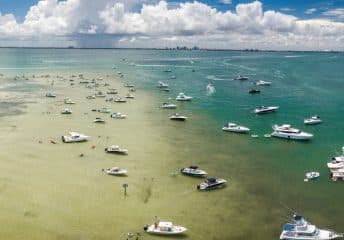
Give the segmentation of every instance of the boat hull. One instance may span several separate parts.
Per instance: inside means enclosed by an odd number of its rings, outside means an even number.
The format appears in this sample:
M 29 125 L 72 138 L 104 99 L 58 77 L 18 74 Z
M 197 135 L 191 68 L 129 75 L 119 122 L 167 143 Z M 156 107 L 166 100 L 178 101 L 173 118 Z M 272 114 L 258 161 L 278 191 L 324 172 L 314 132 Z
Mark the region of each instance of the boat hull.
M 301 134 L 295 134 L 287 133 L 277 132 L 273 132 L 272 134 L 271 132 L 271 136 L 282 138 L 296 140 L 301 140 L 305 141 L 309 140 L 314 136 L 311 134 L 305 134 L 307 133 Z

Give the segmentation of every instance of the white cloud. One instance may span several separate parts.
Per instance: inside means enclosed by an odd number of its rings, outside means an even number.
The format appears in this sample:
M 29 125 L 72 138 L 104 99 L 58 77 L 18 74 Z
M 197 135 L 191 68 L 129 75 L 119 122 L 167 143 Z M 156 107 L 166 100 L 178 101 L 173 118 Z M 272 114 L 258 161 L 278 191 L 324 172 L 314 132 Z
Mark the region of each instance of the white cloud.
M 308 9 L 303 13 L 308 14 L 312 14 L 318 10 L 315 8 L 310 8 Z
M 171 5 L 165 1 L 145 0 L 68 0 L 64 1 L 50 0 L 41 0 L 29 10 L 23 23 L 18 23 L 13 14 L 0 15 L 0 40 L 4 39 L 0 44 L 11 41 L 15 42 L 22 41 L 32 44 L 34 39 L 39 38 L 38 44 L 42 44 L 45 38 L 55 43 L 60 41 L 52 41 L 53 38 L 61 40 L 60 44 L 65 46 L 75 42 L 82 46 L 89 45 L 103 47 L 95 44 L 104 44 L 108 47 L 115 41 L 117 46 L 134 47 L 163 47 L 171 44 L 200 45 L 201 47 L 232 48 L 297 49 L 303 49 L 313 50 L 326 48 L 331 49 L 344 50 L 344 23 L 318 19 L 302 20 L 292 15 L 270 10 L 263 11 L 262 3 L 258 1 L 247 3 L 237 4 L 234 11 L 222 11 L 200 2 L 188 2 Z M 336 16 L 340 19 L 342 9 L 334 9 L 323 14 L 327 16 Z
M 232 2 L 232 0 L 219 0 L 220 3 L 227 4 L 231 4 Z
M 323 12 L 324 17 L 325 16 L 334 17 L 340 19 L 344 19 L 344 8 L 336 8 L 338 9 L 334 9 Z
M 290 12 L 296 10 L 288 7 L 285 7 L 280 9 L 281 11 Z

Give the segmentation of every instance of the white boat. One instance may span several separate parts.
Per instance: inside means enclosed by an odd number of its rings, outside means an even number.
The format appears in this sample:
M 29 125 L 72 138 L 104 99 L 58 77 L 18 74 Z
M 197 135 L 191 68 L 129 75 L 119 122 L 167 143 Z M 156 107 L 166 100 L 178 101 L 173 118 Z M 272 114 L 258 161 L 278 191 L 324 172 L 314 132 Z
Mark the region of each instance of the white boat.
M 118 103 L 124 103 L 127 101 L 125 99 L 121 97 L 117 97 L 117 99 L 116 97 L 114 101 Z
M 333 157 L 329 163 L 327 163 L 328 168 L 331 170 L 344 169 L 344 147 L 342 147 L 342 155 L 334 157 Z
M 331 170 L 331 177 L 333 181 L 337 181 L 339 179 L 344 180 L 344 170 L 343 168 L 339 168 L 341 169 Z
M 70 109 L 66 108 L 60 112 L 62 113 L 60 114 L 72 114 L 72 111 Z
M 215 86 L 214 88 L 213 84 L 209 83 L 206 88 L 207 94 L 207 95 L 211 95 L 215 93 L 216 91 Z
M 181 173 L 185 175 L 197 177 L 205 177 L 207 174 L 207 172 L 198 168 L 198 166 L 189 166 L 191 167 L 186 167 L 181 169 Z
M 293 216 L 293 221 L 292 223 L 288 223 L 284 225 L 282 232 L 280 236 L 280 240 L 327 240 L 339 238 L 343 237 L 343 234 L 336 233 L 335 231 L 329 230 L 318 229 L 316 226 L 306 221 L 302 216 L 295 214 Z
M 75 104 L 75 102 L 68 98 L 66 99 L 64 99 L 64 103 L 67 104 Z
M 306 176 L 306 178 L 310 180 L 313 179 L 320 177 L 320 173 L 318 172 L 307 172 L 305 176 Z
M 85 98 L 87 99 L 95 99 L 97 97 L 94 95 L 90 95 Z
M 112 94 L 113 95 L 118 93 L 116 89 L 111 89 L 110 91 L 110 88 L 107 92 L 107 94 Z
M 171 117 L 170 115 L 170 120 L 183 121 L 187 120 L 187 117 L 179 114 L 177 113 L 173 114 Z
M 215 178 L 208 178 L 203 182 L 198 185 L 197 184 L 197 189 L 202 191 L 207 190 L 211 190 L 219 188 L 224 186 L 224 185 L 227 181 L 225 179 Z
M 126 87 L 133 88 L 135 86 L 133 84 L 127 83 L 123 86 Z
M 134 99 L 135 98 L 134 95 L 133 95 L 129 93 L 127 93 L 125 97 L 126 98 L 130 99 Z
M 119 112 L 115 113 L 113 113 L 109 116 L 112 118 L 119 119 L 123 119 L 127 118 L 127 115 L 125 114 L 123 114 Z
M 238 125 L 234 123 L 227 123 L 227 125 L 226 123 L 222 129 L 224 131 L 240 133 L 246 133 L 250 131 L 250 129 L 246 127 L 239 125 Z
M 292 126 L 288 124 L 284 124 L 280 126 L 276 125 L 273 125 L 273 133 L 271 133 L 271 136 L 283 138 L 298 140 L 308 140 L 312 138 L 313 136 L 313 134 L 312 134 L 298 130 L 300 129 L 292 128 Z
M 99 114 L 100 113 L 111 113 L 111 110 L 109 108 L 105 107 L 104 107 L 100 109 L 98 109 Z
M 127 170 L 126 169 L 122 169 L 117 167 L 111 167 L 113 168 L 109 168 L 106 170 L 107 174 L 112 175 L 122 176 L 127 174 Z
M 341 162 L 339 161 L 344 162 L 344 145 L 342 148 L 342 155 L 334 157 L 331 159 L 339 162 Z
M 191 101 L 193 97 L 185 95 L 184 93 L 179 93 L 177 97 L 176 98 L 177 101 Z
M 125 154 L 128 154 L 128 150 L 120 147 L 117 145 L 112 145 L 112 146 L 105 148 L 105 151 L 108 153 Z
M 175 109 L 178 107 L 176 105 L 171 103 L 166 102 L 164 103 L 160 106 L 160 108 L 165 109 Z
M 261 106 L 259 107 L 255 109 L 254 108 L 254 113 L 259 114 L 263 114 L 267 113 L 274 112 L 278 109 L 280 108 L 277 106 Z
M 164 81 L 159 81 L 157 87 L 160 88 L 167 88 L 170 86 L 168 84 L 163 82 Z
M 304 120 L 304 124 L 309 125 L 313 125 L 321 123 L 322 121 L 319 116 L 316 115 L 309 118 L 305 119 Z
M 187 230 L 187 228 L 180 226 L 175 225 L 171 222 L 169 222 L 157 220 L 154 224 L 148 225 L 144 227 L 144 231 L 151 234 L 166 235 L 179 235 L 185 233 Z
M 235 80 L 248 80 L 248 77 L 246 76 L 238 75 L 238 76 L 233 79 Z
M 271 85 L 271 82 L 267 82 L 262 80 L 258 80 L 260 81 L 255 82 L 255 85 L 262 86 L 267 86 Z
M 51 93 L 46 93 L 46 95 L 45 96 L 50 98 L 54 98 L 58 95 Z
M 79 133 L 75 132 L 74 132 L 70 132 L 66 135 L 62 136 L 62 141 L 66 143 L 80 142 L 87 141 L 89 138 L 89 136 Z
M 99 117 L 98 117 L 92 122 L 97 123 L 105 123 L 105 120 Z

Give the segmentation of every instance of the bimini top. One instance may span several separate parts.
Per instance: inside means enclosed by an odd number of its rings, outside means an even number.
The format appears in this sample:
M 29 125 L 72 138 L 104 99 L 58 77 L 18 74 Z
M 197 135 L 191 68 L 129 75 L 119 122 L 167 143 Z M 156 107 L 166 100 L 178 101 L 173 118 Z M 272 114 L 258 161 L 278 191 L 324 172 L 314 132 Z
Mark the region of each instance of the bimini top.
M 217 181 L 216 178 L 209 178 L 208 177 L 207 182 L 211 183 L 215 183 Z

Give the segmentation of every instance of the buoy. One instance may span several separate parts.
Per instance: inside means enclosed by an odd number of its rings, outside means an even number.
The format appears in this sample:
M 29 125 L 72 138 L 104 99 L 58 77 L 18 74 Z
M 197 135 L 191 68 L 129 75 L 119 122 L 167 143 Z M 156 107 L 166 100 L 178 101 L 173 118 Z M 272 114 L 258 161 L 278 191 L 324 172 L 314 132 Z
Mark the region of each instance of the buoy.
M 84 155 L 82 152 L 79 156 L 79 157 L 83 157 Z

